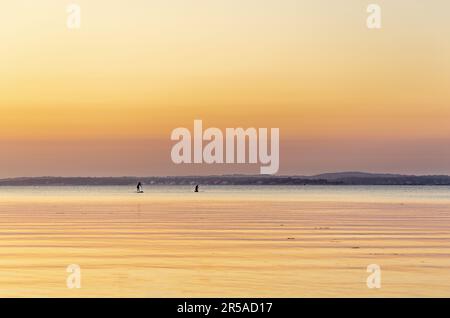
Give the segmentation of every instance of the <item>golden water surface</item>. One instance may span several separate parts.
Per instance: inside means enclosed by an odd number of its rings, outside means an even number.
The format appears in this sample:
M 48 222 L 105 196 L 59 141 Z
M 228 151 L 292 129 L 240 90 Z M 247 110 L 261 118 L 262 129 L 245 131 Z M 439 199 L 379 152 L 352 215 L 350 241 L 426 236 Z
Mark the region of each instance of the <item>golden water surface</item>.
M 293 194 L 284 196 L 264 195 L 264 190 L 257 190 L 247 197 L 241 193 L 216 195 L 181 193 L 166 195 L 155 193 L 95 196 L 86 194 L 68 195 L 56 192 L 43 195 L 21 195 L 16 192 L 0 197 L 0 297 L 58 297 L 315 297 L 450 296 L 450 205 L 446 202 L 430 202 L 371 200 L 306 200 Z M 366 270 L 369 264 L 378 264 L 382 271 L 381 289 L 369 289 L 365 281 L 370 274 Z M 73 263 L 81 267 L 81 288 L 70 289 L 65 282 L 69 274 L 65 269 Z

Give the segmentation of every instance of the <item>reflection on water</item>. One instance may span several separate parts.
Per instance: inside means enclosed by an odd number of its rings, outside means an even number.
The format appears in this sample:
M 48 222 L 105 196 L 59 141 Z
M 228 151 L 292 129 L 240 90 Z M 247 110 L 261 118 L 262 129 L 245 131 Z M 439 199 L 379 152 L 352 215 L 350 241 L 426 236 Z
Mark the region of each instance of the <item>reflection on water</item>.
M 220 199 L 239 200 L 277 200 L 322 201 L 369 202 L 412 202 L 435 203 L 450 203 L 450 186 L 202 186 L 199 194 L 193 194 L 194 186 L 145 186 L 145 193 L 137 195 L 134 186 L 63 186 L 59 187 L 49 186 L 39 187 L 0 187 L 0 199 L 5 200 L 9 198 L 14 200 L 25 199 L 41 199 L 46 200 L 53 199 L 57 200 L 74 199 L 125 200 L 129 199 L 150 200 L 161 199 L 187 200 L 191 199 L 200 200 Z
M 239 297 L 362 296 L 366 297 L 389 296 L 450 296 L 450 187 L 346 187 L 332 186 L 279 187 L 235 187 L 227 186 L 201 187 L 196 195 L 191 187 L 146 187 L 144 194 L 133 193 L 134 187 L 48 187 L 0 187 L 0 296 L 44 296 L 85 297 L 98 296 L 177 297 L 196 296 Z M 372 263 L 382 267 L 382 289 L 370 290 L 366 287 L 367 267 Z M 67 267 L 70 263 L 81 266 L 82 289 L 66 288 Z

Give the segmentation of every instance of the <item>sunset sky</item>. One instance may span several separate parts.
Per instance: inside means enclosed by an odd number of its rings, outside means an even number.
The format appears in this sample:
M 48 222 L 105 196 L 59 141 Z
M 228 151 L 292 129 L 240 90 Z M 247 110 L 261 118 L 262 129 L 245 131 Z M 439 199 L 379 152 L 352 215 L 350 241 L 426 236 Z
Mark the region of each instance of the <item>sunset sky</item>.
M 250 127 L 281 128 L 280 174 L 311 174 L 335 171 L 358 171 L 422 174 L 450 174 L 450 2 L 446 0 L 343 1 L 319 0 L 75 0 L 81 7 L 81 30 L 69 30 L 66 26 L 66 6 L 71 1 L 53 0 L 16 0 L 0 3 L 0 178 L 23 176 L 76 176 L 175 175 L 241 173 L 258 173 L 259 165 L 174 166 L 170 158 L 170 132 L 177 127 L 193 128 L 194 119 L 201 119 L 206 127 Z M 366 27 L 367 7 L 371 3 L 379 3 L 382 9 L 382 30 L 370 30 Z

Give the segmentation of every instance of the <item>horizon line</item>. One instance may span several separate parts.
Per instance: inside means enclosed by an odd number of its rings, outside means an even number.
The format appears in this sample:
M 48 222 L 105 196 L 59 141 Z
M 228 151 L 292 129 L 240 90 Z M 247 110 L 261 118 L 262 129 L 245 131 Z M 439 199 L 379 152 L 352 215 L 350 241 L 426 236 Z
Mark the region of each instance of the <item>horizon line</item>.
M 450 174 L 414 174 L 392 173 L 376 172 L 354 171 L 339 171 L 337 172 L 327 172 L 309 175 L 291 174 L 277 174 L 273 175 L 261 174 L 244 174 L 240 173 L 232 174 L 222 174 L 200 175 L 179 175 L 147 176 L 128 176 L 124 175 L 120 176 L 55 176 L 48 175 L 36 176 L 26 176 L 8 177 L 0 178 L 0 180 L 28 179 L 51 178 L 63 178 L 67 179 L 84 178 L 100 179 L 105 178 L 179 178 L 189 178 L 196 177 L 194 178 L 211 177 L 299 177 L 310 178 L 328 175 L 349 174 L 354 174 L 378 176 L 403 177 L 450 177 Z

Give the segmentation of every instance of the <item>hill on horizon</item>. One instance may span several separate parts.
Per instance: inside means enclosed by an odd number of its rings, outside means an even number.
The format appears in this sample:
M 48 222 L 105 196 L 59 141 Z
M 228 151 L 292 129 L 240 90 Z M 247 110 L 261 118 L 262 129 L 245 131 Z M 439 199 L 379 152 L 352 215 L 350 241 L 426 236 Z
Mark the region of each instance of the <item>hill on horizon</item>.
M 134 176 L 122 177 L 27 177 L 0 179 L 0 186 L 83 186 L 134 185 L 139 181 L 147 185 L 190 185 L 194 184 L 213 185 L 450 185 L 450 176 L 444 175 L 428 175 L 423 176 L 358 172 L 339 172 L 335 173 L 327 173 L 310 176 L 277 176 L 255 175 L 180 176 L 152 177 L 138 177 Z
M 379 173 L 372 173 L 364 172 L 352 171 L 350 172 L 345 172 L 325 173 L 311 176 L 311 178 L 320 179 L 334 180 L 344 178 L 380 178 L 380 177 L 384 178 L 391 177 L 396 178 L 394 177 L 399 177 L 414 176 L 412 175 L 393 174 Z

